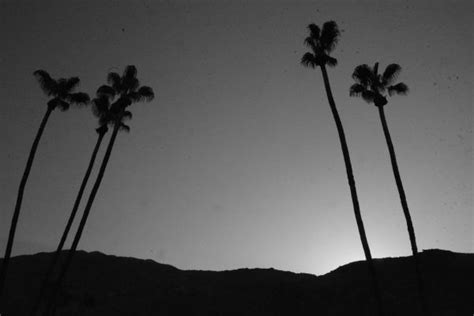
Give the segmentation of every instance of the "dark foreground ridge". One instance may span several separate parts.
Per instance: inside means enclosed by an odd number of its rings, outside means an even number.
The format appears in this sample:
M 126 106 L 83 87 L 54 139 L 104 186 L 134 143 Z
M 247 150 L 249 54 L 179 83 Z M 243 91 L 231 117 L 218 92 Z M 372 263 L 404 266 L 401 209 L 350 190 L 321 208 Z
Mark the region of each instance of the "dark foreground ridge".
M 354 262 L 343 266 L 325 275 L 319 277 L 308 274 L 299 274 L 271 269 L 243 269 L 219 272 L 207 271 L 185 271 L 152 261 L 106 255 L 98 252 L 88 252 L 78 251 L 60 297 L 56 315 L 161 315 L 319 315 L 371 315 L 373 303 L 367 300 L 370 296 L 368 285 L 367 269 L 364 262 Z M 441 250 L 427 250 L 420 254 L 429 304 L 434 315 L 453 316 L 461 315 L 472 316 L 474 312 L 474 254 L 464 254 Z M 380 276 L 384 304 L 389 315 L 418 316 L 414 270 L 410 257 L 375 259 L 375 265 Z M 12 258 L 7 284 L 7 306 L 5 316 L 26 315 L 39 288 L 47 264 L 52 256 L 51 252 Z

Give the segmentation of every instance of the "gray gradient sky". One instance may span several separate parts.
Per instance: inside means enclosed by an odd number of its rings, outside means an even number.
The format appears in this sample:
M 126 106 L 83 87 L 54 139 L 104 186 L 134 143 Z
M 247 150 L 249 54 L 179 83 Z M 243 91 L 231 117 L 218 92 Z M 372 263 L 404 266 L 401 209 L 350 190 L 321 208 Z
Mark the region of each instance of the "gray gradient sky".
M 410 245 L 376 108 L 348 95 L 353 67 L 363 63 L 398 63 L 404 68 L 399 78 L 411 88 L 410 95 L 390 98 L 386 113 L 421 249 L 440 248 L 463 252 L 473 252 L 473 186 L 472 93 L 473 89 L 472 28 L 473 5 L 471 1 L 206 1 L 4 1 L 0 2 L 1 60 L 0 165 L 0 249 L 3 253 L 18 186 L 33 138 L 46 107 L 46 99 L 32 75 L 33 70 L 45 69 L 54 77 L 80 76 L 80 90 L 92 94 L 105 80 L 108 70 L 122 71 L 127 64 L 137 65 L 141 82 L 154 88 L 157 98 L 151 103 L 134 105 L 130 134 L 120 134 L 79 248 L 120 255 L 149 258 L 185 269 L 231 269 L 241 267 L 265 267 L 322 274 L 351 261 L 363 259 L 337 133 L 326 98 L 319 69 L 315 71 L 299 66 L 307 24 L 336 20 L 343 32 L 333 55 L 340 63 L 328 72 L 347 136 L 368 237 L 374 257 L 410 255 Z M 13 254 L 53 251 L 59 239 L 96 140 L 95 121 L 89 110 L 73 109 L 67 112 L 54 112 L 45 131 L 26 190 Z

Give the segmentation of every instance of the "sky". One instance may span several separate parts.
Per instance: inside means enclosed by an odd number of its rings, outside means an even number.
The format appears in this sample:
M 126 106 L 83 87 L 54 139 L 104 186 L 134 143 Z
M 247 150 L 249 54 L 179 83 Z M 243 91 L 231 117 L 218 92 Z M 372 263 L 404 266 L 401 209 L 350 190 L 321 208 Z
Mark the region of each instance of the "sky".
M 2 75 L 0 125 L 0 252 L 4 251 L 20 178 L 34 137 L 48 102 L 31 73 L 43 68 L 55 78 L 77 76 L 82 80 L 78 90 L 93 95 L 110 71 L 122 72 L 126 65 L 137 65 L 140 82 L 153 88 L 157 97 L 152 102 L 132 105 L 131 133 L 120 133 L 78 248 L 122 256 L 151 259 L 183 269 L 221 270 L 258 267 L 323 274 L 349 262 L 365 259 L 356 226 L 338 135 L 326 98 L 320 70 L 301 67 L 299 60 L 307 50 L 303 43 L 309 22 L 319 24 L 335 19 L 341 30 L 340 41 L 332 54 L 340 63 L 327 71 L 347 137 L 364 223 L 374 258 L 411 255 L 410 244 L 377 108 L 349 95 L 352 71 L 358 64 L 401 64 L 402 71 L 398 79 L 410 87 L 409 95 L 391 97 L 385 109 L 420 249 L 440 248 L 460 252 L 474 252 L 473 183 L 473 63 L 472 20 L 474 4 L 470 1 L 262 1 L 152 1 L 148 0 L 24 1 L 1 0 L 0 5 L 0 70 Z M 96 122 L 89 109 L 73 108 L 66 112 L 53 111 L 40 144 L 26 189 L 13 251 L 14 255 L 55 250 L 96 141 Z

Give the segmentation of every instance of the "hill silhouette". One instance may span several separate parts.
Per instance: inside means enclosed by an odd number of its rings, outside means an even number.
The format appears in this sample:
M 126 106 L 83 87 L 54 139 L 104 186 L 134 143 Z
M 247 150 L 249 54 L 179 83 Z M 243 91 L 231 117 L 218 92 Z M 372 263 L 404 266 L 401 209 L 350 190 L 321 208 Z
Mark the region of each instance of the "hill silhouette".
M 101 253 L 78 251 L 64 286 L 56 315 L 258 315 L 371 315 L 375 303 L 368 301 L 369 295 L 367 268 L 364 262 L 353 262 L 321 276 L 268 269 L 242 269 L 226 271 L 187 271 L 153 261 L 107 255 Z M 434 315 L 474 315 L 474 254 L 455 253 L 443 250 L 427 250 L 420 254 L 425 279 L 428 302 Z M 380 276 L 384 306 L 390 315 L 416 315 L 416 282 L 413 265 L 409 257 L 375 259 L 375 265 Z M 39 287 L 47 264 L 52 257 L 52 252 L 12 257 L 11 270 L 8 276 L 6 316 L 27 315 Z

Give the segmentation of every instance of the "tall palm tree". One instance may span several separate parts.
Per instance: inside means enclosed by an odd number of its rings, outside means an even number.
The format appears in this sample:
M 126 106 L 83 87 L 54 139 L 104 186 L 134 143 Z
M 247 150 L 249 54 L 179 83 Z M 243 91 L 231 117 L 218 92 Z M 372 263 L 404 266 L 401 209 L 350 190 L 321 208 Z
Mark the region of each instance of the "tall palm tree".
M 78 209 L 84 191 L 91 173 L 99 149 L 103 139 L 108 130 L 107 126 L 111 117 L 109 112 L 110 108 L 111 96 L 100 94 L 98 90 L 97 97 L 92 102 L 93 105 L 92 110 L 93 114 L 99 119 L 99 126 L 96 130 L 98 137 L 95 145 L 84 177 L 81 184 L 65 228 L 53 257 L 46 271 L 47 271 L 43 280 L 38 297 L 34 305 L 30 315 L 36 315 L 42 300 L 46 292 L 48 283 L 51 278 L 53 272 L 62 251 Z
M 378 109 L 389 153 L 396 184 L 398 190 L 403 212 L 406 220 L 407 228 L 414 260 L 418 286 L 422 310 L 425 315 L 429 314 L 424 296 L 423 285 L 417 247 L 415 232 L 399 170 L 393 144 L 388 127 L 384 111 L 384 107 L 388 102 L 386 92 L 390 96 L 397 94 L 405 95 L 409 92 L 407 85 L 403 83 L 394 83 L 401 71 L 401 66 L 397 64 L 392 64 L 388 65 L 383 73 L 379 73 L 378 66 L 380 65 L 376 62 L 373 68 L 365 64 L 357 66 L 354 71 L 352 77 L 357 82 L 350 87 L 350 96 L 361 96 L 367 103 L 373 103 Z
M 17 225 L 20 213 L 23 196 L 27 181 L 33 162 L 39 142 L 52 111 L 58 108 L 63 111 L 68 110 L 71 105 L 87 105 L 89 102 L 89 97 L 86 93 L 78 92 L 74 92 L 81 80 L 77 77 L 54 79 L 44 70 L 38 70 L 33 73 L 39 82 L 40 86 L 46 95 L 51 98 L 47 103 L 47 109 L 44 115 L 31 148 L 23 175 L 19 187 L 14 211 L 10 227 L 9 235 L 5 252 L 3 263 L 0 272 L 0 313 L 3 305 L 3 291 L 8 267 L 10 259 Z
M 352 199 L 354 212 L 358 229 L 368 268 L 371 280 L 371 285 L 377 308 L 379 315 L 383 315 L 382 300 L 379 286 L 373 261 L 361 214 L 349 152 L 342 123 L 338 113 L 332 93 L 326 68 L 326 65 L 333 67 L 337 65 L 337 60 L 329 55 L 333 50 L 337 44 L 340 33 L 337 25 L 334 21 L 330 21 L 323 24 L 322 31 L 317 25 L 313 24 L 308 25 L 310 35 L 304 41 L 311 51 L 304 54 L 300 62 L 304 66 L 313 68 L 320 67 L 329 104 L 336 124 L 346 168 L 346 171 Z
M 118 96 L 118 100 L 111 105 L 107 120 L 108 124 L 113 126 L 113 131 L 102 162 L 95 182 L 91 191 L 71 247 L 62 266 L 47 304 L 44 315 L 49 315 L 62 282 L 69 268 L 78 245 L 93 203 L 103 177 L 119 130 L 129 131 L 131 129 L 123 122 L 132 118 L 132 113 L 126 109 L 133 103 L 144 101 L 151 101 L 154 97 L 154 93 L 151 87 L 145 86 L 140 87 L 140 83 L 137 77 L 137 70 L 135 66 L 127 66 L 122 76 L 114 72 L 108 74 L 108 85 L 101 86 L 98 90 L 98 94 L 110 97 Z

